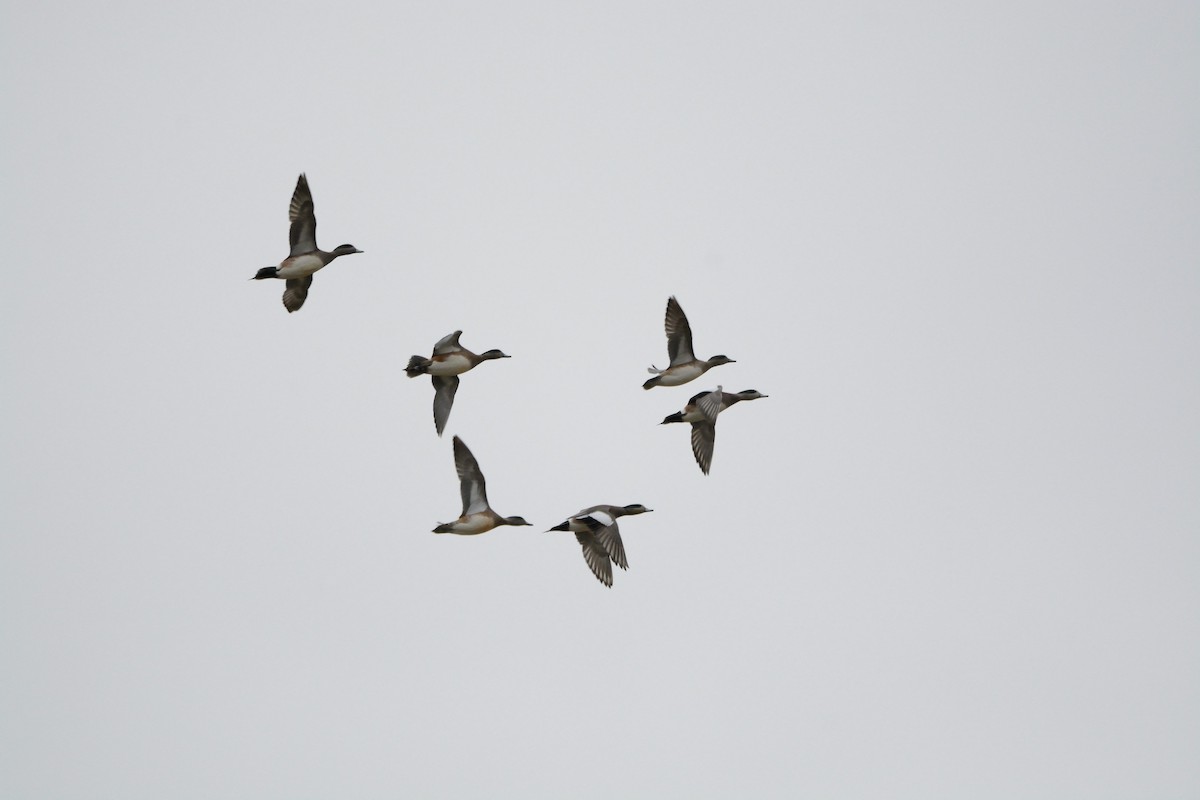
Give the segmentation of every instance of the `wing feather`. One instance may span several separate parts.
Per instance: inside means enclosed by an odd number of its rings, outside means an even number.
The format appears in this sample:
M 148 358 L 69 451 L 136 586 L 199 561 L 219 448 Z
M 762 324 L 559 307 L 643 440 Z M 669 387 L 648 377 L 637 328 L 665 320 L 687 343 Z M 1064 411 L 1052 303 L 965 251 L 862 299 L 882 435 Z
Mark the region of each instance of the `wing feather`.
M 289 207 L 289 219 L 291 223 L 289 237 L 291 256 L 314 252 L 317 248 L 316 243 L 316 221 L 312 197 L 305 174 L 300 174 Z
M 581 546 L 585 561 L 597 579 L 607 587 L 611 587 L 613 582 L 612 569 L 609 553 L 600 542 L 595 534 L 590 532 L 585 533 L 579 532 L 576 537 Z
M 432 376 L 432 380 L 435 391 L 435 395 L 433 403 L 433 412 L 436 430 L 439 436 L 441 436 L 447 423 L 452 407 L 455 395 L 460 383 L 458 376 Z
M 587 526 L 613 562 L 623 569 L 628 569 L 628 563 L 616 519 L 608 513 L 601 511 L 596 511 L 588 515 L 578 518 Z
M 668 342 L 668 349 L 671 365 L 691 362 L 695 359 L 692 341 L 692 334 L 688 320 L 676 298 L 672 295 L 668 301 L 665 317 L 665 329 Z
M 462 349 L 459 343 L 459 338 L 462 333 L 461 329 L 444 337 L 436 343 L 433 350 L 433 354 L 436 355 L 454 352 Z
M 297 311 L 304 303 L 313 279 L 312 274 L 302 278 L 290 279 L 286 280 L 286 287 L 282 297 L 282 302 L 289 313 Z
M 462 516 L 467 516 L 488 509 L 485 480 L 476 460 L 471 452 L 459 437 L 455 436 L 453 440 L 454 453 L 457 473 L 460 480 L 460 490 L 463 506 Z
M 715 424 L 703 421 L 692 423 L 691 436 L 691 445 L 695 459 L 704 474 L 708 475 L 711 465 L 715 441 Z
M 723 387 L 718 386 L 716 390 L 698 395 L 694 400 L 696 406 L 704 417 L 705 421 L 715 425 L 717 417 L 723 408 L 723 404 L 724 396 Z

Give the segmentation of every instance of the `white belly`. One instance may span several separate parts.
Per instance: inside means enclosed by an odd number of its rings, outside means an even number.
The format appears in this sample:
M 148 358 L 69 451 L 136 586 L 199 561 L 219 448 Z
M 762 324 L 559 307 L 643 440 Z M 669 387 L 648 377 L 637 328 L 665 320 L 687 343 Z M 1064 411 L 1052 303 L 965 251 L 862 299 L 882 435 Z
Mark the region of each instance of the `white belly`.
M 453 376 L 461 374 L 471 369 L 472 365 L 471 361 L 464 356 L 459 354 L 450 354 L 443 358 L 433 360 L 428 371 L 430 375 L 439 376 Z
M 305 277 L 314 273 L 326 265 L 317 254 L 305 254 L 286 259 L 279 267 L 277 277 L 284 279 L 292 279 Z
M 682 366 L 670 368 L 660 376 L 660 385 L 665 386 L 677 386 L 682 385 L 691 381 L 703 374 L 704 369 L 698 366 L 689 364 Z
M 481 534 L 495 528 L 494 522 L 489 516 L 482 514 L 476 514 L 457 521 L 453 524 L 453 532 L 458 534 L 467 535 Z

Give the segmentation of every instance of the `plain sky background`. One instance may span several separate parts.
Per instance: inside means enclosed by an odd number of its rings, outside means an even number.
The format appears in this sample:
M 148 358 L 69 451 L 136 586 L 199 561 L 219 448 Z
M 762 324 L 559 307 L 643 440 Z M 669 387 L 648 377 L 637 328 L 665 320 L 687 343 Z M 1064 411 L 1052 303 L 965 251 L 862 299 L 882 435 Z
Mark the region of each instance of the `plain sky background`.
M 758 797 L 889 798 L 1194 798 L 1200 795 L 1200 8 L 1194 3 L 105 3 L 9 3 L 2 12 L 3 428 L 0 560 L 0 794 L 7 798 Z M 278 283 L 246 280 L 287 254 L 287 205 L 299 172 L 309 174 L 324 249 L 348 241 L 365 251 L 319 272 L 305 308 L 288 316 Z M 621 523 L 631 566 L 608 591 L 589 573 L 572 536 L 542 532 L 581 506 L 642 502 L 656 511 Z M 407 380 L 403 363 L 457 328 L 466 347 L 512 354 L 465 376 L 444 439 L 434 434 L 429 379 Z M 450 435 L 475 451 L 496 510 L 536 524 L 467 538 L 429 533 L 460 512 Z M 664 364 L 663 306 L 675 293 L 691 319 L 698 353 L 737 359 L 685 387 L 642 391 L 648 364 Z M 711 476 L 693 464 L 686 427 L 656 425 L 695 392 L 718 385 L 770 394 L 721 416 Z

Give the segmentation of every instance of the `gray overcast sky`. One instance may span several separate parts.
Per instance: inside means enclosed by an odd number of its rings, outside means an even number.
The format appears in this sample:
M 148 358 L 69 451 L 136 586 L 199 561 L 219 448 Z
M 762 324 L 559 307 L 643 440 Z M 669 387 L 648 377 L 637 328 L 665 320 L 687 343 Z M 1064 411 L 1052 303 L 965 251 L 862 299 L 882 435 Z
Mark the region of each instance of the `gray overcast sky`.
M 16 798 L 594 797 L 1195 798 L 1200 792 L 1200 13 L 1197 3 L 376 3 L 116 4 L 7 4 L 0 29 L 4 243 L 2 535 L 0 539 L 0 795 Z M 323 248 L 349 242 L 364 250 L 317 275 L 306 307 L 288 316 L 278 283 L 246 279 L 286 255 L 288 198 L 301 170 L 312 185 Z M 631 565 L 608 591 L 591 576 L 571 535 L 542 532 L 593 503 L 643 503 L 656 510 L 621 525 Z M 460 327 L 466 347 L 512 354 L 464 376 L 445 438 L 434 435 L 429 380 L 404 377 L 404 361 Z M 475 451 L 497 511 L 535 523 L 468 538 L 429 533 L 460 511 L 450 435 Z M 663 308 L 674 293 L 690 317 L 698 353 L 737 359 L 685 387 L 642 391 L 646 365 L 664 363 Z M 771 395 L 722 415 L 711 476 L 693 464 L 685 427 L 656 425 L 695 392 L 717 384 Z

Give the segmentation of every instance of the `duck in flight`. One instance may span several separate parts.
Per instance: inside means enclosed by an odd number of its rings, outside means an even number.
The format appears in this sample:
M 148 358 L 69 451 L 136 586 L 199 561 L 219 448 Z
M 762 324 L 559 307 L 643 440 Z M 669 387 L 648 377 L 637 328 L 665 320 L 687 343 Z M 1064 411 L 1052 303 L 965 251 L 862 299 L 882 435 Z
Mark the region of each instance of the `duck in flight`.
M 671 296 L 668 301 L 665 316 L 665 326 L 670 362 L 666 369 L 659 369 L 653 365 L 647 370 L 655 376 L 644 383 L 643 388 L 648 390 L 657 386 L 677 386 L 690 382 L 713 367 L 736 362 L 725 355 L 716 355 L 707 360 L 696 359 L 693 351 L 692 334 L 687 318 L 675 297 Z
M 414 378 L 424 374 L 431 374 L 435 393 L 433 412 L 437 434 L 441 436 L 447 422 L 459 384 L 458 375 L 470 370 L 483 361 L 511 357 L 496 348 L 480 354 L 476 354 L 462 347 L 458 341 L 463 331 L 459 330 L 444 337 L 435 344 L 432 355 L 429 359 L 418 355 L 411 356 L 405 371 L 409 378 Z
M 598 580 L 607 587 L 611 587 L 613 582 L 612 564 L 616 564 L 623 569 L 629 568 L 616 519 L 622 516 L 646 513 L 653 511 L 640 504 L 622 506 L 599 505 L 584 509 L 547 531 L 573 531 L 582 548 L 584 559 Z
M 297 311 L 304 303 L 315 272 L 323 268 L 339 256 L 364 252 L 349 244 L 342 244 L 330 252 L 320 250 L 316 244 L 316 221 L 312 198 L 305 173 L 299 176 L 289 207 L 290 233 L 290 255 L 277 266 L 265 267 L 258 271 L 253 280 L 272 278 L 284 279 L 287 284 L 281 300 L 289 313 Z
M 532 525 L 520 516 L 502 517 L 491 508 L 486 497 L 485 479 L 474 456 L 459 437 L 455 436 L 452 441 L 456 468 L 459 479 L 463 510 L 459 518 L 453 522 L 438 524 L 433 533 L 451 533 L 463 535 L 474 535 L 483 533 L 502 525 L 525 526 Z
M 667 416 L 661 424 L 679 423 L 686 422 L 691 423 L 691 444 L 695 460 L 704 474 L 708 475 L 711 465 L 715 441 L 715 427 L 718 414 L 739 402 L 769 397 L 753 389 L 744 390 L 736 393 L 724 392 L 720 385 L 715 391 L 698 393 L 692 397 L 682 411 Z

